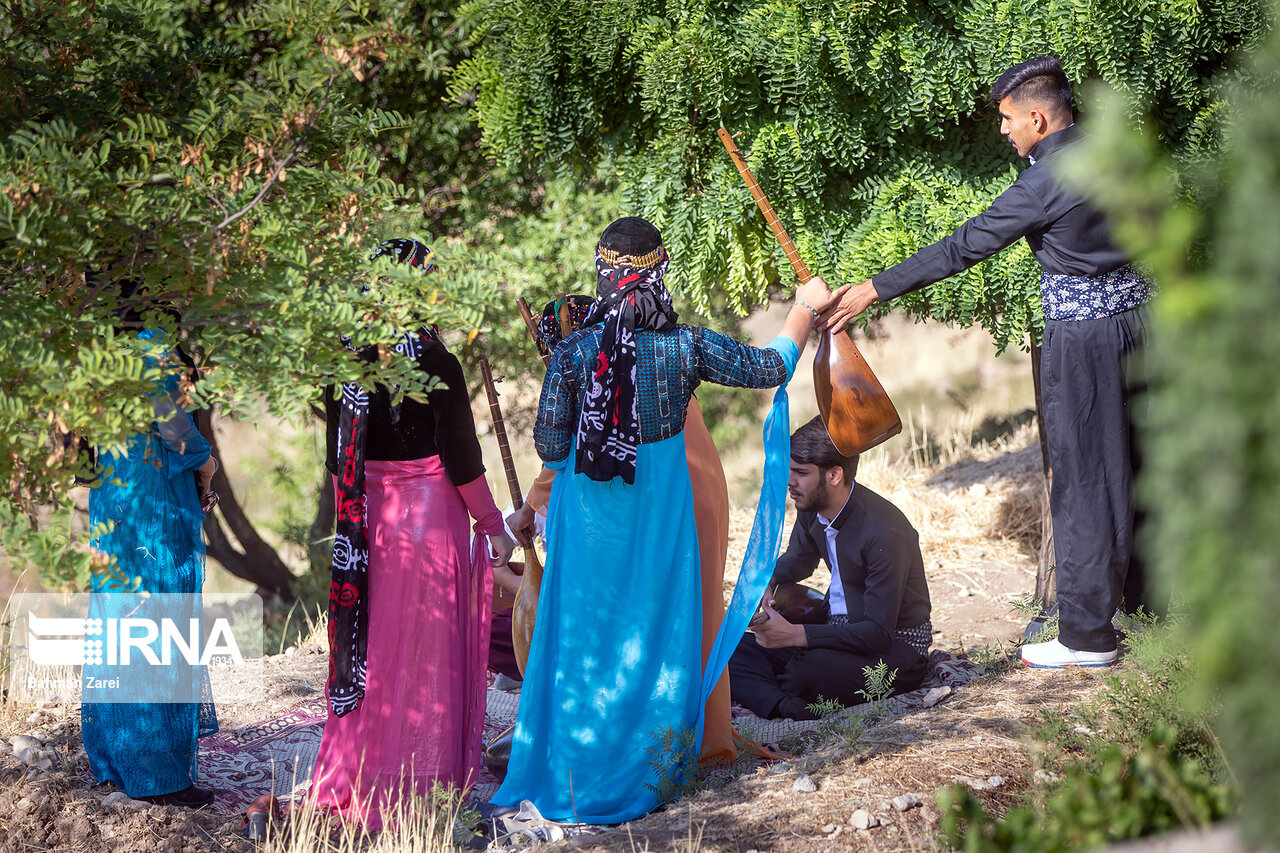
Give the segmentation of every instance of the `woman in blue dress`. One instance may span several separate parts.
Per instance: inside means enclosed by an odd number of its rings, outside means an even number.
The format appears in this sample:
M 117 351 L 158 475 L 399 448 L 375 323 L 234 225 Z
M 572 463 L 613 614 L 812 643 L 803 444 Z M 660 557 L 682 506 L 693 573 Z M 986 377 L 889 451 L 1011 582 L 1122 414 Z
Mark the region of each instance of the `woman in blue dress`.
M 701 637 L 700 562 L 683 430 L 688 400 L 701 381 L 751 389 L 781 386 L 787 381 L 816 315 L 830 299 L 826 284 L 818 277 L 800 287 L 778 338 L 765 348 L 752 347 L 706 329 L 679 324 L 663 279 L 669 260 L 656 227 L 645 220 L 629 216 L 612 223 L 601 236 L 596 255 L 598 300 L 580 330 L 562 341 L 553 354 L 542 391 L 535 435 L 536 449 L 547 467 L 557 470 L 547 514 L 548 554 L 508 772 L 492 802 L 499 807 L 530 800 L 544 817 L 560 821 L 616 823 L 643 815 L 658 805 L 662 789 L 692 769 L 698 755 L 704 706 Z
M 137 580 L 139 592 L 197 594 L 203 585 L 205 548 L 201 530 L 204 513 L 201 500 L 217 467 L 209 445 L 181 405 L 178 372 L 169 368 L 150 396 L 156 417 L 148 430 L 130 437 L 124 454 L 102 453 L 99 466 L 103 478 L 89 495 L 90 526 L 94 531 L 109 523 L 111 527 L 93 540 L 96 548 L 114 557 L 124 577 Z M 197 738 L 218 730 L 211 703 L 86 703 L 82 705 L 82 735 L 91 770 L 98 781 L 112 782 L 129 796 L 169 805 L 199 807 L 212 803 L 213 793 L 195 786 Z M 138 336 L 149 348 L 148 366 L 180 367 L 181 351 L 158 329 L 144 329 Z M 119 584 L 99 574 L 93 581 L 93 592 L 110 592 Z

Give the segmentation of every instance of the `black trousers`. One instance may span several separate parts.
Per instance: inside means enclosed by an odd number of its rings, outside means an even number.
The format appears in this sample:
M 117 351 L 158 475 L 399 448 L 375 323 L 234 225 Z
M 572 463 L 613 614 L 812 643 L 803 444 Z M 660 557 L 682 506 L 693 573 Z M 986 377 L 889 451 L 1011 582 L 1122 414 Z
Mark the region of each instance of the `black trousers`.
M 928 671 L 928 660 L 906 643 L 895 638 L 889 650 L 882 656 L 870 656 L 829 649 L 790 648 L 768 649 L 759 646 L 753 633 L 745 633 L 729 663 L 731 694 L 733 699 L 759 717 L 773 718 L 780 702 L 793 696 L 809 704 L 821 698 L 834 699 L 848 707 L 867 701 L 858 691 L 866 689 L 863 668 L 877 666 L 883 658 L 889 670 L 897 670 L 892 692 L 896 694 L 916 689 L 924 680 Z
M 1046 321 L 1041 368 L 1041 394 L 1053 478 L 1050 499 L 1054 533 L 1060 640 L 1066 647 L 1084 651 L 1110 651 L 1117 647 L 1111 616 L 1123 601 L 1126 610 L 1164 611 L 1148 594 L 1146 568 L 1134 551 L 1135 509 L 1133 491 L 1142 456 L 1135 440 L 1134 415 L 1147 385 L 1143 356 L 1147 335 L 1145 309 L 1137 308 L 1110 317 L 1078 321 Z

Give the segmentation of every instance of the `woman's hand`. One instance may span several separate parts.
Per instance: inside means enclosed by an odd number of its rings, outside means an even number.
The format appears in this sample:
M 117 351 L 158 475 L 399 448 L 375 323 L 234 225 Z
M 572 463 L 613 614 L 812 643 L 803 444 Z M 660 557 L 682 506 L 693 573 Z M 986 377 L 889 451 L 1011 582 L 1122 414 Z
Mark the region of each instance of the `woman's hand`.
M 795 289 L 793 306 L 784 320 L 779 336 L 791 339 L 796 345 L 799 352 L 803 352 L 806 342 L 823 311 L 827 310 L 833 299 L 826 283 L 820 276 L 815 276 Z
M 535 511 L 528 502 L 523 502 L 521 507 L 506 517 L 507 526 L 514 535 L 518 543 L 526 546 L 532 544 L 532 537 L 536 529 L 534 515 Z
M 495 584 L 513 595 L 518 593 L 521 583 L 521 576 L 514 573 L 509 564 L 500 563 L 493 566 L 493 576 Z
M 203 513 L 208 514 L 218 502 L 218 494 L 212 490 L 211 485 L 212 478 L 218 469 L 218 461 L 211 455 L 202 466 L 195 471 L 195 483 L 197 490 L 197 494 Z
M 509 563 L 515 547 L 515 542 L 504 529 L 501 533 L 492 534 L 488 537 L 492 553 L 496 556 L 492 557 L 492 565 L 505 565 Z
M 793 297 L 796 303 L 805 308 L 820 315 L 832 304 L 833 296 L 825 280 L 818 276 L 813 276 L 808 281 L 796 288 Z
M 196 470 L 196 484 L 201 494 L 209 491 L 212 478 L 219 468 L 218 460 L 211 455 L 202 466 Z

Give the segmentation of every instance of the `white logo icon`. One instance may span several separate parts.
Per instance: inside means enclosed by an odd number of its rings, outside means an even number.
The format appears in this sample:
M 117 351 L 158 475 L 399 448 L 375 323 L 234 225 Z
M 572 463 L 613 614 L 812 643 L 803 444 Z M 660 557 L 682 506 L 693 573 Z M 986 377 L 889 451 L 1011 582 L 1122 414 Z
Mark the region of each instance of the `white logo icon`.
M 36 664 L 50 666 L 81 666 L 87 664 L 102 664 L 103 643 L 100 637 L 103 631 L 103 620 L 94 618 L 41 618 L 28 611 L 28 644 L 31 661 Z

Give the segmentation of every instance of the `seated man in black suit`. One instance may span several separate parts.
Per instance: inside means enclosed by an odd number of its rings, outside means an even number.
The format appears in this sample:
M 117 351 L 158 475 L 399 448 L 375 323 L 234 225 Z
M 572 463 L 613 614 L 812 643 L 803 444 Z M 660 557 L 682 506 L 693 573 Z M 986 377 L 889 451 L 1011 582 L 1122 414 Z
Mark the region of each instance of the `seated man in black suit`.
M 743 637 L 729 664 L 732 698 L 761 718 L 815 719 L 806 706 L 823 697 L 850 706 L 866 701 L 864 668 L 877 666 L 883 659 L 890 671 L 896 670 L 891 692 L 898 693 L 916 689 L 927 676 L 931 638 L 930 601 L 917 532 L 898 508 L 854 480 L 859 457 L 844 457 L 836 450 L 820 418 L 815 418 L 792 434 L 789 492 L 799 511 L 787 549 L 777 560 L 771 583 L 795 582 L 811 576 L 820 559 L 825 560 L 833 576 L 827 596 L 830 611 L 825 624 L 793 624 L 772 608 L 775 602 L 767 594 L 761 607 L 769 618 Z

